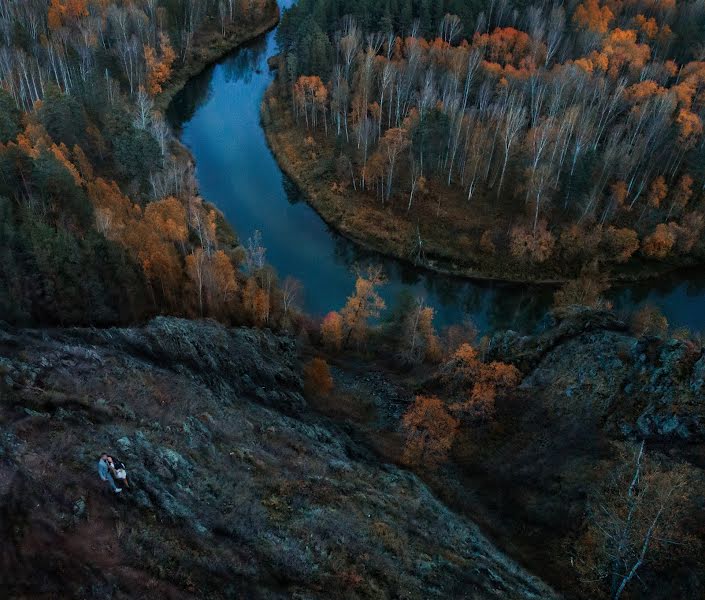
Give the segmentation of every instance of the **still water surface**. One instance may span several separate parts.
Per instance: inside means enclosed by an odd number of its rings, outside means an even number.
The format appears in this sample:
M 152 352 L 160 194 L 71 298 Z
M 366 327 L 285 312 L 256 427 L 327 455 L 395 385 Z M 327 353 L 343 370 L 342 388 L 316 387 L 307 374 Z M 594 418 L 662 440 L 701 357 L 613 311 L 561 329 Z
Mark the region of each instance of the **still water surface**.
M 244 241 L 256 230 L 261 230 L 269 262 L 282 278 L 292 276 L 300 280 L 305 288 L 304 309 L 311 314 L 320 315 L 342 306 L 354 285 L 353 265 L 371 263 L 383 264 L 389 281 L 382 293 L 389 307 L 401 291 L 407 288 L 415 295 L 424 297 L 436 310 L 436 323 L 439 327 L 461 321 L 468 315 L 483 332 L 505 327 L 528 331 L 539 322 L 552 302 L 553 289 L 545 287 L 474 282 L 417 270 L 401 262 L 364 251 L 329 228 L 307 204 L 278 166 L 268 147 L 260 123 L 259 106 L 271 79 L 266 60 L 278 52 L 273 31 L 230 55 L 191 80 L 170 106 L 169 117 L 195 158 L 197 179 L 202 196 L 220 208 Z M 618 310 L 625 311 L 647 302 L 660 306 L 673 326 L 705 332 L 705 268 L 612 290 L 611 299 Z M 289 0 L 281 3 L 283 9 L 293 3 Z

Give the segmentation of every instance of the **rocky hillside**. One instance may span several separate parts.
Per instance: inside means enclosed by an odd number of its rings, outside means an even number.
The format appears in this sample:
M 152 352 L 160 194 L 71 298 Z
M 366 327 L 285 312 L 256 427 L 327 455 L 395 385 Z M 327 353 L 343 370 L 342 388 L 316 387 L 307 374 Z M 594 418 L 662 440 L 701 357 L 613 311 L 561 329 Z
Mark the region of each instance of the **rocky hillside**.
M 266 332 L 170 319 L 157 319 L 142 329 L 22 331 L 0 326 L 0 587 L 12 598 L 398 598 L 547 599 L 557 595 L 490 544 L 472 522 L 446 508 L 415 475 L 382 462 L 337 426 L 310 411 L 302 395 L 301 368 L 293 341 Z M 133 489 L 115 497 L 97 477 L 96 461 L 101 451 L 112 453 L 127 463 Z
M 705 565 L 698 550 L 705 539 L 705 393 L 705 356 L 699 341 L 637 336 L 612 313 L 573 308 L 549 314 L 540 333 L 526 337 L 514 332 L 497 333 L 490 342 L 486 359 L 512 363 L 520 369 L 523 380 L 517 389 L 496 400 L 496 415 L 490 421 L 464 422 L 454 443 L 449 462 L 442 469 L 423 472 L 424 480 L 448 506 L 472 519 L 501 548 L 569 598 L 596 600 L 595 591 L 586 586 L 575 567 L 576 549 L 573 542 L 583 534 L 592 498 L 642 439 L 650 458 L 667 470 L 677 465 L 688 471 L 694 493 L 685 523 L 693 544 L 671 561 L 653 560 L 640 572 L 640 583 L 629 590 L 629 599 L 702 598 L 705 590 Z M 341 421 L 358 420 L 357 432 L 382 455 L 399 460 L 403 441 L 399 433 L 399 421 L 416 394 L 445 396 L 442 378 L 389 377 L 389 373 L 341 362 L 334 371 L 337 393 L 347 399 L 347 411 L 335 405 L 330 412 Z
M 548 406 L 556 411 L 578 415 L 589 409 L 597 419 L 603 429 L 615 437 L 628 437 L 664 442 L 688 441 L 693 443 L 705 441 L 705 353 L 701 345 L 686 339 L 662 339 L 655 337 L 635 337 L 612 312 L 597 312 L 586 309 L 573 309 L 551 315 L 544 333 L 534 336 L 523 336 L 510 332 L 496 335 L 492 343 L 491 358 L 514 363 L 527 375 L 521 387 L 545 398 Z

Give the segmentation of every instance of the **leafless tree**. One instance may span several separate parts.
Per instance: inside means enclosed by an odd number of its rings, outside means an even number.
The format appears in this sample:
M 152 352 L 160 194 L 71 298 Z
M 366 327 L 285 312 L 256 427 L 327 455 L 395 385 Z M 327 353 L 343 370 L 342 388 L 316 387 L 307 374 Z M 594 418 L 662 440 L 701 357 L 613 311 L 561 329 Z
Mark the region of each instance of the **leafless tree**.
M 281 287 L 283 307 L 285 314 L 297 307 L 300 302 L 303 291 L 303 285 L 298 279 L 291 277 L 286 277 Z
M 460 18 L 456 15 L 446 14 L 439 25 L 439 37 L 448 44 L 452 44 L 462 32 L 462 23 Z
M 497 192 L 498 196 L 501 194 L 507 166 L 512 149 L 525 125 L 526 117 L 526 110 L 518 94 L 512 93 L 507 99 L 504 109 L 504 114 L 502 134 L 502 139 L 504 154 L 499 184 Z
M 248 271 L 252 274 L 262 269 L 266 263 L 266 249 L 263 245 L 262 240 L 262 233 L 257 229 L 248 240 L 246 246 L 246 264 Z
M 562 42 L 566 24 L 565 11 L 562 5 L 555 5 L 551 11 L 548 24 L 548 30 L 546 38 L 546 53 L 544 65 L 547 69 L 560 48 Z
M 585 542 L 575 564 L 581 574 L 590 585 L 608 586 L 611 600 L 618 600 L 651 556 L 655 560 L 665 558 L 688 542 L 688 537 L 681 524 L 684 512 L 688 505 L 688 480 L 684 469 L 677 466 L 670 469 L 663 469 L 647 460 L 644 441 L 635 450 L 632 458 L 624 460 L 609 477 L 603 487 L 590 503 L 588 525 L 584 537 Z

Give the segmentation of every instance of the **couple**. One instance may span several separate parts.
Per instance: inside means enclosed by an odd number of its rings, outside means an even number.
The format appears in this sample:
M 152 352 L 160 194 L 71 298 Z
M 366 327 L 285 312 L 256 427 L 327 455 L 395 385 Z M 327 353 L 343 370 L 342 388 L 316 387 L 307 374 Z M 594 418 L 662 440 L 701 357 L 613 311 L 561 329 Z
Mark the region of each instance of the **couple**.
M 108 482 L 115 493 L 121 493 L 123 488 L 117 486 L 116 481 L 122 486 L 129 488 L 126 474 L 125 465 L 120 461 L 110 456 L 106 453 L 102 453 L 98 462 L 98 470 L 101 480 Z

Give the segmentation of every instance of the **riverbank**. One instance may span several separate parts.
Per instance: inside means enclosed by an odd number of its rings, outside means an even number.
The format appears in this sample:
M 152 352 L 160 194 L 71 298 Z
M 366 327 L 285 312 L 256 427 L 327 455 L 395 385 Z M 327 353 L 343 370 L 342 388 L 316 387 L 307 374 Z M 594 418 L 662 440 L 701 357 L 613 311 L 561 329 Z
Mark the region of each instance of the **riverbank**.
M 421 201 L 417 195 L 413 211 L 406 211 L 406 198 L 384 205 L 372 194 L 353 189 L 348 174 L 341 177 L 336 145 L 327 142 L 322 131 L 306 134 L 295 124 L 291 111 L 277 96 L 275 83 L 269 88 L 261 107 L 262 124 L 268 144 L 280 167 L 299 189 L 306 201 L 331 228 L 363 248 L 397 259 L 433 272 L 472 280 L 545 285 L 559 285 L 579 277 L 594 259 L 571 262 L 553 258 L 539 263 L 521 261 L 487 243 L 483 237 L 484 232 L 496 228 L 510 230 L 513 224 L 502 221 L 503 205 L 490 199 L 478 203 L 472 216 L 468 216 L 467 205 L 452 188 L 428 190 L 425 209 L 416 208 Z M 599 275 L 614 283 L 626 283 L 652 280 L 681 269 L 703 263 L 699 257 L 682 257 L 661 261 L 648 260 L 636 254 L 627 264 L 600 262 Z M 555 241 L 557 254 L 580 245 L 576 239 L 572 245 L 560 239 Z
M 195 35 L 194 50 L 186 61 L 174 70 L 168 82 L 164 83 L 163 90 L 155 100 L 155 109 L 165 112 L 174 99 L 192 78 L 196 77 L 206 69 L 243 45 L 252 41 L 272 30 L 278 25 L 281 14 L 277 0 L 269 0 L 258 24 L 246 24 L 238 23 L 226 29 L 224 35 L 218 23 L 202 29 Z M 232 225 L 216 205 L 204 199 L 205 204 L 218 215 L 217 226 L 219 243 L 232 251 L 239 245 L 239 236 Z M 190 150 L 174 135 L 172 142 L 173 152 L 195 162 Z
M 227 28 L 224 35 L 219 23 L 211 22 L 196 33 L 193 44 L 195 49 L 184 62 L 175 68 L 170 78 L 164 85 L 162 91 L 155 100 L 155 106 L 157 110 L 165 111 L 173 99 L 184 87 L 189 80 L 198 75 L 205 69 L 239 47 L 267 33 L 278 25 L 280 17 L 280 9 L 276 0 L 267 0 L 266 6 L 256 23 L 236 23 Z

